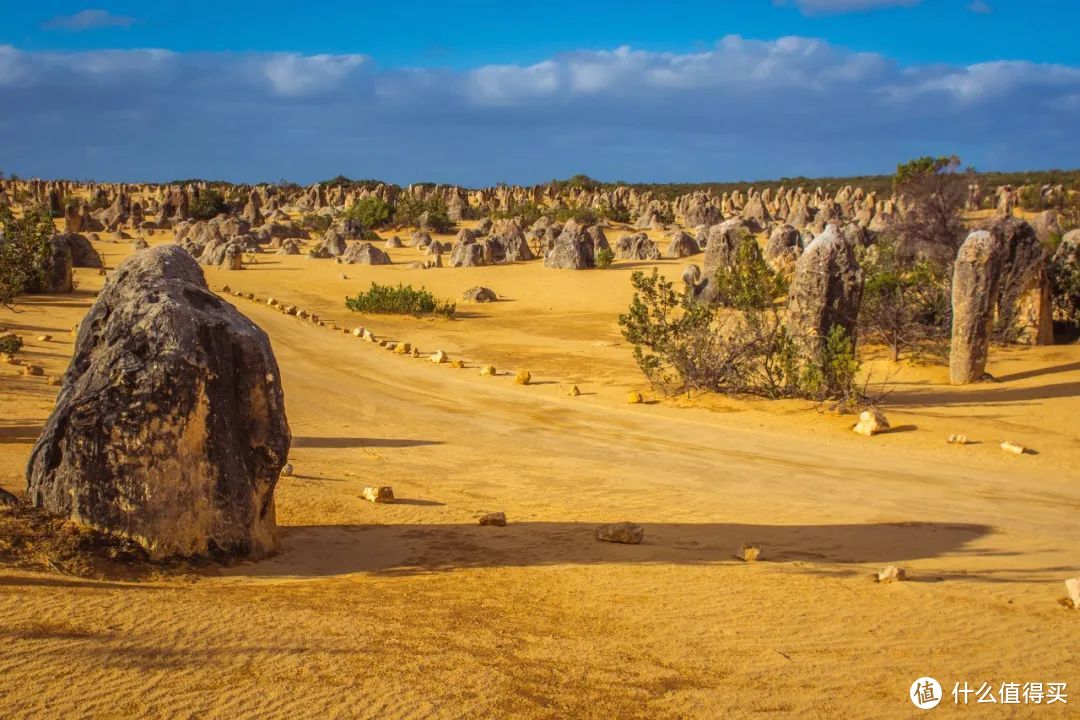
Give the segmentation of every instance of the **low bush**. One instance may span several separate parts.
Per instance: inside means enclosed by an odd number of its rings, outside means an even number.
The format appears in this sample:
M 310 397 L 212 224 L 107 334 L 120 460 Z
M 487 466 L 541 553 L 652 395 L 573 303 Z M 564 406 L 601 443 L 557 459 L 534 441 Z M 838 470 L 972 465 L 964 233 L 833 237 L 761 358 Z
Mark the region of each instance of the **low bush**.
M 926 260 L 906 262 L 897 257 L 897 243 L 894 238 L 882 237 L 877 243 L 860 254 L 865 280 L 859 316 L 860 336 L 889 347 L 894 360 L 899 360 L 905 350 L 917 355 L 948 339 L 951 329 L 951 280 L 948 268 Z
M 0 212 L 0 307 L 9 305 L 18 294 L 34 289 L 42 283 L 46 264 L 51 251 L 50 242 L 55 231 L 52 219 L 45 208 L 35 208 L 27 211 L 17 219 L 9 207 L 1 207 Z
M 334 222 L 334 218 L 329 214 L 306 213 L 301 216 L 299 222 L 300 226 L 309 231 L 320 233 L 326 232 Z
M 615 257 L 613 251 L 609 248 L 602 248 L 597 251 L 595 259 L 597 268 L 608 268 L 613 262 Z
M 228 211 L 228 205 L 222 193 L 216 189 L 212 188 L 205 188 L 200 191 L 197 197 L 193 198 L 190 204 L 190 213 L 193 218 L 197 220 L 208 220 L 220 214 Z
M 372 230 L 384 227 L 388 224 L 393 212 L 391 205 L 384 200 L 376 196 L 367 196 L 356 201 L 344 211 L 343 216 L 346 220 L 354 221 L 358 223 L 364 228 Z
M 349 309 L 356 312 L 388 314 L 435 315 L 452 318 L 456 315 L 456 303 L 439 301 L 429 292 L 422 288 L 418 290 L 402 284 L 395 287 L 390 285 L 381 285 L 372 281 L 370 289 L 346 300 L 346 304 Z
M 625 338 L 633 345 L 635 361 L 653 386 L 666 392 L 700 390 L 778 398 L 805 398 L 820 402 L 833 401 L 846 408 L 858 405 L 862 395 L 855 384 L 861 366 L 852 342 L 840 328 L 835 329 L 817 358 L 806 357 L 785 327 L 780 302 L 787 285 L 765 262 L 753 237 L 744 238 L 731 265 L 719 268 L 713 279 L 717 291 L 714 303 L 699 302 L 691 289 L 678 290 L 655 269 L 648 275 L 638 270 L 631 276 L 635 292 L 628 312 L 618 318 Z

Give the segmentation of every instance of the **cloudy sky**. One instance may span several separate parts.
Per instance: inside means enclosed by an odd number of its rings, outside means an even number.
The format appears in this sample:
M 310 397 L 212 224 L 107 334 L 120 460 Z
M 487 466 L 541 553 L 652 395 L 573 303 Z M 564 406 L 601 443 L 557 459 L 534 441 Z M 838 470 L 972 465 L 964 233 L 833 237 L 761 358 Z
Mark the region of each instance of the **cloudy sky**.
M 498 182 L 533 183 L 583 172 L 609 181 L 699 181 L 883 173 L 916 154 L 958 154 L 977 169 L 1080 168 L 1080 3 L 1075 0 L 715 0 L 696 2 L 618 0 L 422 2 L 189 2 L 5 3 L 0 33 L 0 171 L 26 176 L 162 181 L 190 177 L 248 181 L 292 180 L 304 183 L 340 174 L 398 182 L 435 181 L 480 186 Z

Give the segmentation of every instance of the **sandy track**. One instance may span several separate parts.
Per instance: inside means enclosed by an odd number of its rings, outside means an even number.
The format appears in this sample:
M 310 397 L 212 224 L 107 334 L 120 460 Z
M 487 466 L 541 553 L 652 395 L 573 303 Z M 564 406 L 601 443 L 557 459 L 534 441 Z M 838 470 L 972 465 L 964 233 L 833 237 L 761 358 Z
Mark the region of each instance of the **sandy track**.
M 1080 688 L 1075 669 L 1080 615 L 1059 607 L 1063 578 L 1075 574 L 1080 491 L 1058 457 L 1003 459 L 983 451 L 953 455 L 913 432 L 868 441 L 843 431 L 838 421 L 803 414 L 764 420 L 754 412 L 718 413 L 666 404 L 626 406 L 622 386 L 597 385 L 575 399 L 560 394 L 561 377 L 538 372 L 534 387 L 404 357 L 243 300 L 233 301 L 269 332 L 281 366 L 294 442 L 295 477 L 283 479 L 277 497 L 285 550 L 276 558 L 204 575 L 133 584 L 0 570 L 0 705 L 8 716 L 129 717 L 714 717 L 772 713 L 808 717 L 910 717 L 906 691 L 914 677 L 931 673 L 950 689 L 955 681 L 1068 681 Z M 0 479 L 13 490 L 52 390 L 23 378 L 3 378 Z M 67 328 L 85 312 L 89 297 L 28 307 L 16 320 L 25 328 Z M 591 534 L 597 522 L 626 519 L 646 525 L 646 544 L 634 548 L 597 543 Z M 916 582 L 878 587 L 868 577 L 887 562 L 909 567 Z M 51 368 L 62 368 L 71 345 L 69 339 L 26 350 Z M 362 485 L 391 484 L 403 502 L 380 507 L 359 500 Z M 746 566 L 731 557 L 746 540 L 760 544 L 768 561 Z M 512 525 L 501 529 L 476 527 L 475 517 L 489 510 L 506 510 Z M 1024 380 L 1044 389 L 1074 378 L 1049 375 Z

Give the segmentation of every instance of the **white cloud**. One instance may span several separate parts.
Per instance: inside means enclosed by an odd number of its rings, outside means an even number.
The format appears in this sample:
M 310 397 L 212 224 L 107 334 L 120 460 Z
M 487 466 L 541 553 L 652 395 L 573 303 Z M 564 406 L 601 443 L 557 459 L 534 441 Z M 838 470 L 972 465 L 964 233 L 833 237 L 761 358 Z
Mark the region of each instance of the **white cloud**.
M 127 16 L 115 15 L 101 9 L 87 9 L 68 16 L 56 16 L 42 23 L 43 29 L 77 32 L 95 29 L 114 28 L 127 28 L 135 23 L 135 19 Z
M 260 61 L 262 72 L 269 81 L 274 92 L 279 95 L 289 97 L 296 97 L 326 92 L 339 88 L 346 79 L 356 70 L 365 64 L 367 57 L 360 55 L 328 55 L 324 54 L 309 56 L 294 54 L 274 54 Z
M 1080 93 L 1080 67 L 1008 61 L 976 64 L 903 66 L 881 54 L 851 52 L 814 38 L 788 37 L 767 41 L 728 36 L 708 49 L 685 53 L 653 52 L 624 47 L 564 53 L 530 65 L 488 65 L 465 69 L 381 69 L 366 56 L 245 53 L 177 53 L 161 50 L 28 52 L 0 45 L 0 105 L 5 108 L 0 140 L 5 168 L 25 175 L 169 179 L 194 175 L 253 180 L 282 177 L 307 180 L 343 173 L 405 181 L 427 179 L 482 184 L 501 180 L 533 182 L 582 170 L 608 178 L 689 180 L 708 178 L 855 173 L 885 170 L 912 155 L 960 153 L 971 164 L 1080 165 L 1080 144 L 1072 120 Z

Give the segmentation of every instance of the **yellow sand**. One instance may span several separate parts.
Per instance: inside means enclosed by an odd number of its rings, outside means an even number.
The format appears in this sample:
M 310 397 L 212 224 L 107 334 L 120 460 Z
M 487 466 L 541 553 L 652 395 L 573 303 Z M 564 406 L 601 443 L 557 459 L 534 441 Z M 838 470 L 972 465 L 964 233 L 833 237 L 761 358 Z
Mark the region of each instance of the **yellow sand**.
M 382 336 L 467 361 L 464 370 L 404 356 L 246 300 L 228 298 L 268 331 L 280 362 L 292 432 L 294 476 L 281 479 L 276 499 L 285 550 L 278 557 L 185 577 L 130 584 L 0 569 L 0 713 L 6 717 L 529 718 L 912 717 L 907 688 L 917 676 L 934 675 L 950 692 L 955 682 L 1066 682 L 1080 694 L 1077 651 L 1080 613 L 1061 606 L 1065 578 L 1080 575 L 1080 401 L 1080 346 L 993 350 L 989 369 L 1001 382 L 952 389 L 944 366 L 872 368 L 895 385 L 886 412 L 896 432 L 868 439 L 849 432 L 855 418 L 820 414 L 805 404 L 706 398 L 661 400 L 643 381 L 619 335 L 615 316 L 627 306 L 632 262 L 590 273 L 545 270 L 538 262 L 495 268 L 408 270 L 418 252 L 391 249 L 391 267 L 342 266 L 331 261 L 263 254 L 243 272 L 207 270 L 208 282 L 295 304 L 348 328 L 363 324 Z M 23 357 L 59 375 L 72 352 L 71 326 L 85 313 L 104 278 L 80 269 L 75 296 L 29 298 L 0 322 L 28 338 Z M 58 388 L 0 364 L 0 485 L 19 492 L 25 462 Z M 503 302 L 462 306 L 458 321 L 357 316 L 345 311 L 342 300 L 374 280 L 424 285 L 440 297 L 455 298 L 474 284 L 491 287 Z M 643 546 L 609 545 L 593 539 L 596 524 L 623 519 L 646 526 Z M 1066 708 L 997 708 L 1002 717 L 1068 717 L 1080 696 Z M 363 485 L 392 485 L 399 502 L 380 506 L 359 498 Z M 911 582 L 877 586 L 870 576 L 888 563 L 907 568 Z M 110 268 L 129 252 L 129 244 L 98 243 Z M 762 562 L 742 563 L 733 556 L 747 542 L 762 548 Z M 508 527 L 478 527 L 478 516 L 505 510 Z M 1008 438 L 1038 451 L 1018 458 L 997 447 Z M 975 444 L 959 447 L 944 443 L 948 434 L 965 433 Z M 686 261 L 662 261 L 661 270 L 675 278 Z M 646 404 L 626 404 L 631 390 L 644 391 Z M 527 367 L 532 384 L 515 385 L 514 374 Z M 960 715 L 948 699 L 936 713 Z M 478 373 L 489 362 L 499 370 L 494 378 Z

